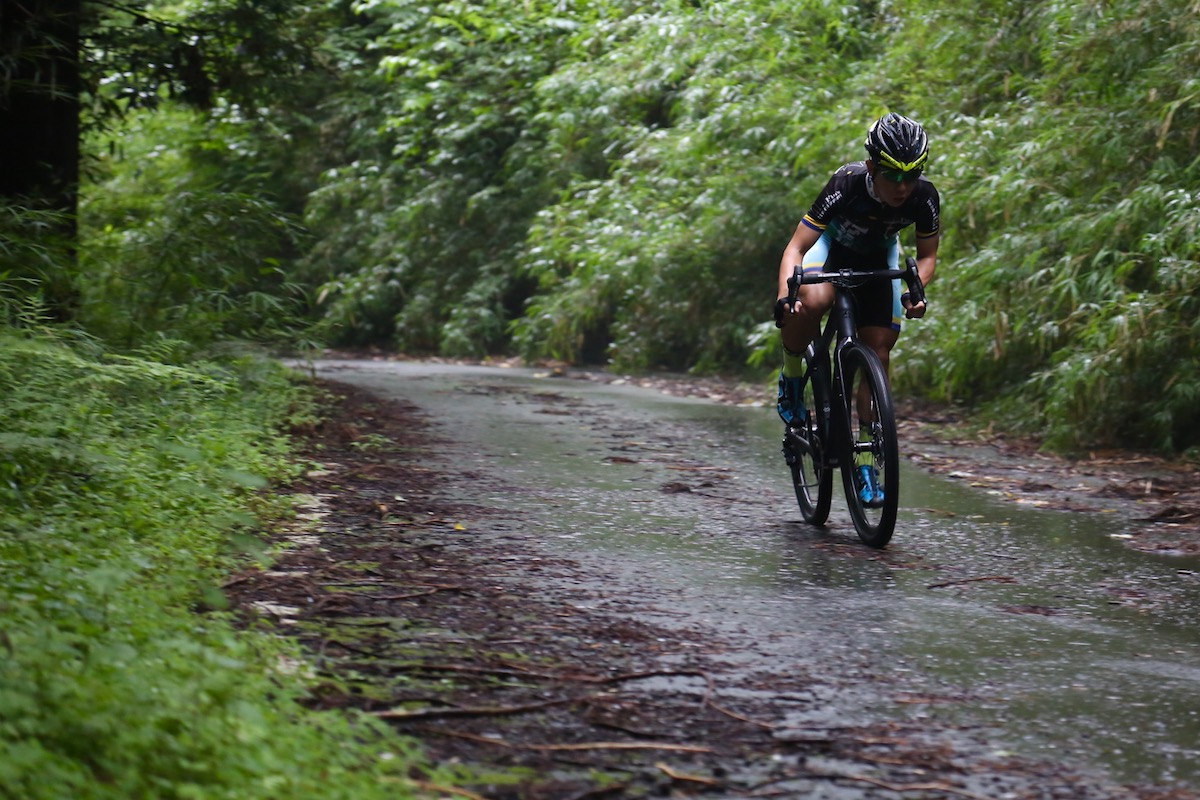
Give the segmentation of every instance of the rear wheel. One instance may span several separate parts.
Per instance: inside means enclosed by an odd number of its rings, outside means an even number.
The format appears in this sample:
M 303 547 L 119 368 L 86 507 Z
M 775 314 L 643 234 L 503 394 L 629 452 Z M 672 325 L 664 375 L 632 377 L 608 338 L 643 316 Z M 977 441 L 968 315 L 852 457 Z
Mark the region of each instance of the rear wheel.
M 894 408 L 889 389 L 886 374 L 878 357 L 873 351 L 859 344 L 843 349 L 841 367 L 849 405 L 849 423 L 842 458 L 843 483 L 849 509 L 859 538 L 870 547 L 884 548 L 892 538 L 898 510 L 899 490 L 899 461 Z M 863 465 L 875 471 L 877 488 L 882 490 L 882 497 L 863 498 L 861 472 Z
M 791 471 L 794 490 L 804 521 L 814 525 L 823 525 L 828 518 L 831 506 L 833 470 L 830 466 L 827 452 L 829 401 L 830 394 L 827 376 L 822 363 L 814 363 L 811 349 L 807 355 L 802 394 L 806 414 L 786 428 L 783 446 L 784 454 Z

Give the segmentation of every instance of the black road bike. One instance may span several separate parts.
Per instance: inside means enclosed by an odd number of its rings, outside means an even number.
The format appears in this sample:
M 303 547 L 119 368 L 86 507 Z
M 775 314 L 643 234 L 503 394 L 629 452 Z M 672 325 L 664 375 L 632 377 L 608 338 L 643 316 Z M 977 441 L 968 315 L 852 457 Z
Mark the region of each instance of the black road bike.
M 855 303 L 849 290 L 870 281 L 904 279 L 913 305 L 926 299 L 913 257 L 906 258 L 906 269 L 866 271 L 845 270 L 804 274 L 798 268 L 789 281 L 789 303 L 794 302 L 801 284 L 830 283 L 836 287 L 835 303 L 821 336 L 804 352 L 805 367 L 801 383 L 805 413 L 786 426 L 782 449 L 790 470 L 799 507 L 806 523 L 824 525 L 830 512 L 834 469 L 841 468 L 845 496 L 856 532 L 863 544 L 883 549 L 893 537 L 899 502 L 899 460 L 895 413 L 887 376 L 876 352 L 858 340 Z M 860 495 L 857 469 L 861 453 L 870 453 L 883 494 L 883 502 L 865 502 Z

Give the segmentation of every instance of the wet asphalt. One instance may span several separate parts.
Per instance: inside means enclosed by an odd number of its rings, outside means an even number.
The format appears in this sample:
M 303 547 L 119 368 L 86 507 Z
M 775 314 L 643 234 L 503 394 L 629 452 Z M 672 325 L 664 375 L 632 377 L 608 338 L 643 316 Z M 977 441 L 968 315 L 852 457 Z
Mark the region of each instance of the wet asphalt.
M 902 718 L 985 731 L 995 754 L 1057 759 L 1102 772 L 1115 782 L 1200 787 L 1200 561 L 1134 552 L 1121 544 L 1125 524 L 1120 515 L 1043 510 L 907 466 L 902 473 L 901 515 L 892 544 L 882 554 L 859 545 L 839 492 L 828 527 L 815 529 L 800 520 L 779 449 L 779 421 L 772 410 L 671 397 L 630 385 L 573 379 L 531 369 L 508 369 L 408 362 L 316 362 L 318 374 L 414 402 L 428 415 L 437 435 L 453 443 L 451 467 L 479 474 L 477 503 L 520 514 L 537 546 L 588 563 L 596 579 L 622 598 L 645 597 L 645 619 L 664 624 L 704 627 L 738 642 L 745 668 L 799 670 L 823 676 L 823 697 L 786 721 L 797 731 Z

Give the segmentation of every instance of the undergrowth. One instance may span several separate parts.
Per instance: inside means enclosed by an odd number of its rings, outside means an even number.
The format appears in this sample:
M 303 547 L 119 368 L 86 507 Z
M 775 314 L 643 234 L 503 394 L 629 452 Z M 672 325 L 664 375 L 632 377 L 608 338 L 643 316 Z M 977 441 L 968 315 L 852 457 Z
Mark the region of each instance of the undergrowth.
M 68 342 L 55 334 L 0 328 L 0 798 L 44 798 L 413 798 L 420 790 L 406 778 L 420 758 L 415 746 L 371 720 L 304 708 L 305 678 L 289 645 L 274 636 L 239 630 L 220 603 L 219 583 L 247 554 L 259 522 L 246 510 L 267 503 L 256 489 L 287 478 L 293 463 L 278 430 L 311 408 L 307 389 L 290 381 L 284 369 L 260 358 L 176 365 L 155 358 L 112 355 L 85 340 Z

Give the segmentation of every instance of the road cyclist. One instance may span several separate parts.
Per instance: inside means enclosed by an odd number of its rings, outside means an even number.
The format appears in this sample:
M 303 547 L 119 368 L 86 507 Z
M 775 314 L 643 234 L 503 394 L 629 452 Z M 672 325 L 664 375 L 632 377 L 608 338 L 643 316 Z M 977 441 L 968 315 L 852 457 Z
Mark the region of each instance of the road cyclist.
M 808 412 L 802 401 L 806 350 L 821 337 L 821 322 L 833 306 L 837 290 L 831 282 L 801 284 L 790 302 L 788 282 L 799 269 L 802 273 L 900 269 L 899 233 L 915 226 L 916 270 L 923 286 L 933 280 L 941 231 L 939 192 L 923 173 L 929 158 L 929 140 L 923 125 L 905 116 L 889 112 L 870 125 L 865 142 L 867 159 L 838 167 L 797 226 L 780 259 L 775 317 L 780 330 L 785 359 L 779 376 L 778 413 L 788 427 L 799 423 Z M 926 312 L 925 299 L 912 297 L 899 279 L 867 281 L 845 289 L 853 296 L 858 339 L 877 355 L 886 377 L 903 318 L 921 318 Z M 855 448 L 854 488 L 863 506 L 878 507 L 884 504 L 884 492 L 869 447 Z M 870 410 L 859 408 L 860 440 L 869 437 Z M 860 404 L 871 402 L 869 397 L 860 397 Z

